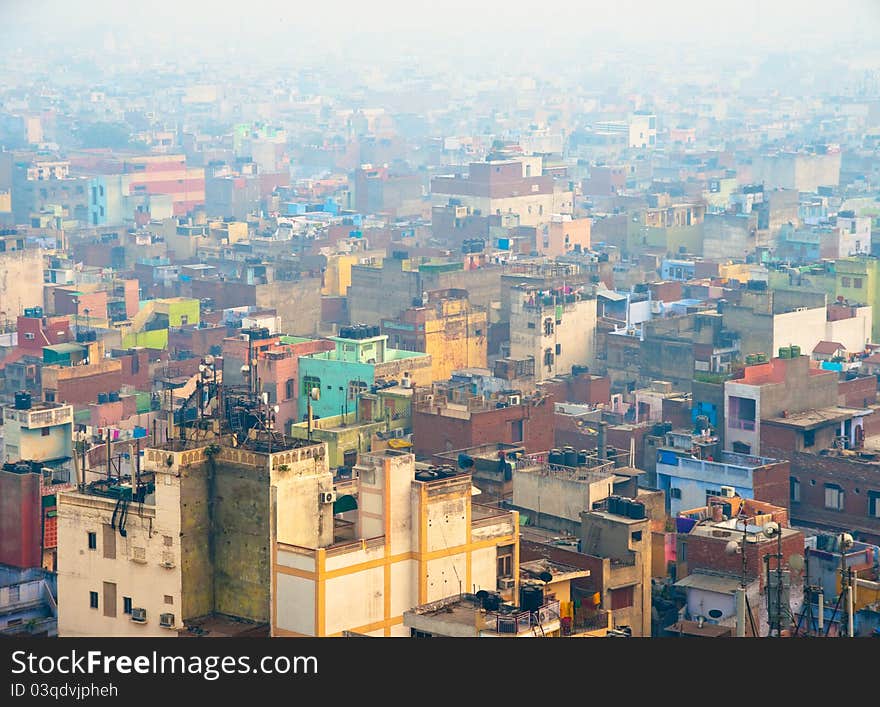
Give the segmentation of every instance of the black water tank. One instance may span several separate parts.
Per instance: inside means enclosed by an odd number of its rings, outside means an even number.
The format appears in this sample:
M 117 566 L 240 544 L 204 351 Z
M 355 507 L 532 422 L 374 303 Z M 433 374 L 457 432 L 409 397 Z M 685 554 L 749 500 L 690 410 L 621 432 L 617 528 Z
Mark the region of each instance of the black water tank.
M 482 607 L 487 611 L 496 611 L 500 608 L 501 602 L 501 597 L 496 593 L 488 593 L 482 600 Z
M 560 449 L 551 449 L 548 456 L 548 460 L 549 464 L 554 465 L 562 465 L 564 462 L 564 456 Z
M 472 457 L 466 454 L 460 453 L 458 456 L 458 466 L 463 469 L 470 468 L 474 466 L 474 461 Z
M 577 466 L 577 453 L 574 448 L 570 446 L 566 446 L 563 450 L 564 456 L 564 462 L 563 462 L 565 466 L 573 467 Z
M 19 392 L 16 392 L 14 398 L 14 405 L 15 409 L 26 410 L 31 408 L 32 401 L 32 397 L 30 393 L 23 391 Z
M 525 611 L 536 612 L 543 604 L 543 590 L 541 587 L 532 585 L 522 585 L 520 591 L 520 609 Z
M 109 402 L 109 397 L 108 393 L 98 393 L 97 398 L 98 405 L 99 404 L 103 404 Z
M 108 393 L 109 401 L 110 402 L 118 402 L 120 399 L 120 392 L 118 391 L 112 391 Z
M 588 450 L 583 449 L 578 452 L 577 457 L 577 462 L 578 466 L 586 466 L 589 457 Z
M 618 515 L 626 517 L 630 517 L 630 510 L 632 503 L 629 498 L 621 497 L 619 500 L 618 511 Z
M 646 511 L 645 506 L 642 502 L 632 501 L 629 506 L 629 512 L 628 516 L 633 519 L 644 519 L 646 516 Z

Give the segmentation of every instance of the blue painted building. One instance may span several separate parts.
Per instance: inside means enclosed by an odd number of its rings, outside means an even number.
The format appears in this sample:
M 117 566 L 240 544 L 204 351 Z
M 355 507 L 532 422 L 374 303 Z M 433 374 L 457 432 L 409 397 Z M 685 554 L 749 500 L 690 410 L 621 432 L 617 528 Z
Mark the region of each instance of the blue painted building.
M 428 385 L 431 381 L 431 356 L 425 353 L 392 349 L 387 346 L 388 335 L 378 335 L 379 328 L 372 326 L 341 327 L 340 336 L 328 338 L 336 344 L 335 350 L 301 356 L 299 362 L 298 410 L 307 411 L 307 399 L 309 391 L 316 388 L 320 390 L 320 398 L 312 401 L 313 416 L 326 417 L 350 413 L 356 409 L 358 396 L 362 392 L 369 392 L 373 386 L 393 381 L 403 385 L 404 378 L 410 378 L 411 384 Z
M 707 496 L 724 496 L 722 487 L 731 487 L 735 495 L 748 499 L 755 499 L 755 475 L 767 471 L 769 467 L 780 462 L 774 459 L 721 451 L 717 459 L 708 460 L 693 458 L 688 454 L 669 448 L 660 448 L 658 452 L 656 468 L 657 487 L 664 491 L 670 516 L 677 516 L 679 512 L 706 505 Z

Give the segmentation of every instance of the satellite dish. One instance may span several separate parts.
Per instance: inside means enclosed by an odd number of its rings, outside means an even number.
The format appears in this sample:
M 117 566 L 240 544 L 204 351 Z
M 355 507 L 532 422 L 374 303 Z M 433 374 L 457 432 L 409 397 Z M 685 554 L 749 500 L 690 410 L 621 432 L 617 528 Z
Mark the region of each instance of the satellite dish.
M 553 575 L 549 572 L 544 571 L 546 572 L 542 572 L 539 574 L 539 578 L 543 581 L 548 583 L 552 581 L 553 577 Z
M 791 569 L 798 572 L 802 570 L 805 565 L 805 561 L 803 555 L 799 554 L 793 554 L 789 559 L 789 565 Z
M 730 555 L 734 555 L 738 553 L 740 549 L 738 542 L 734 540 L 730 540 L 725 547 L 725 554 Z
M 775 522 L 772 521 L 765 524 L 763 529 L 763 533 L 766 537 L 771 538 L 776 536 L 780 531 L 779 525 Z

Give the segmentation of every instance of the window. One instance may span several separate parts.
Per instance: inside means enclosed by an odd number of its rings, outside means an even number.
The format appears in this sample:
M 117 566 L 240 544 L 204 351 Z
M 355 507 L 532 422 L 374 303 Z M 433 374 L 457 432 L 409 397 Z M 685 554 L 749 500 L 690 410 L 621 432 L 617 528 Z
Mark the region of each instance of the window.
M 523 419 L 516 420 L 511 421 L 511 442 L 523 442 Z
M 751 445 L 739 441 L 735 441 L 732 446 L 732 451 L 738 454 L 743 454 L 747 455 L 751 454 Z
M 863 281 L 862 278 L 854 278 L 853 281 L 853 288 L 857 289 L 861 289 Z
M 527 323 L 527 328 L 530 329 L 535 329 L 535 323 L 531 321 Z
M 88 547 L 91 551 L 96 549 L 96 532 L 88 532 Z
M 559 343 L 558 342 L 555 346 L 555 351 L 556 355 L 562 354 L 561 353 L 561 344 Z
M 347 399 L 353 401 L 358 399 L 359 395 L 367 390 L 367 384 L 362 381 L 350 381 L 348 384 Z
M 304 376 L 303 381 L 303 386 L 302 391 L 304 396 L 308 397 L 310 393 L 311 389 L 316 388 L 321 389 L 321 382 L 320 378 L 312 376 Z
M 677 499 L 681 499 L 681 490 L 682 489 L 673 487 L 671 488 L 670 489 L 670 498 Z
M 815 430 L 805 430 L 803 437 L 803 443 L 804 447 L 810 447 L 814 446 L 815 442 Z
M 677 561 L 683 563 L 687 561 L 687 542 L 681 542 L 678 549 L 677 557 Z
M 800 494 L 800 482 L 796 477 L 792 476 L 790 478 L 790 498 L 791 502 L 797 503 L 801 501 Z
M 110 524 L 105 524 L 102 528 L 103 532 L 102 536 L 103 556 L 106 559 L 116 559 L 116 533 L 114 528 Z
M 103 585 L 104 605 L 103 614 L 105 617 L 114 618 L 116 617 L 116 583 L 104 582 Z
M 286 381 L 285 386 L 285 400 L 289 400 L 295 396 L 295 379 L 291 378 Z
M 41 436 L 49 436 L 50 434 L 50 428 L 48 427 L 43 427 L 45 428 L 41 428 Z
M 165 547 L 171 547 L 173 544 L 173 538 L 170 536 L 163 536 L 163 543 Z
M 27 340 L 34 340 L 35 336 L 34 333 L 30 332 L 25 332 L 24 337 Z
M 851 287 L 851 278 L 849 277 L 841 277 L 841 287 L 843 287 L 847 288 Z
M 824 486 L 825 492 L 825 508 L 827 509 L 841 511 L 844 509 L 844 493 L 842 488 L 835 484 L 830 484 L 826 483 Z
M 497 554 L 497 577 L 501 578 L 512 577 L 512 568 L 513 546 L 509 545 L 498 547 Z
M 94 591 L 90 591 L 89 594 L 90 608 L 94 609 L 98 609 L 98 593 Z
M 636 531 L 631 534 L 631 541 L 634 542 L 641 542 L 642 538 L 642 531 Z
M 619 589 L 610 590 L 611 598 L 611 610 L 617 610 L 632 607 L 634 600 L 634 586 L 630 585 Z
M 880 491 L 873 491 L 869 490 L 867 493 L 868 499 L 868 516 L 874 518 L 880 518 Z
M 8 603 L 12 604 L 16 603 L 20 601 L 20 585 L 17 584 L 8 586 L 7 590 L 8 594 Z
M 123 597 L 123 614 L 132 614 L 132 601 L 131 597 Z
M 173 596 L 171 595 L 164 595 L 164 603 L 169 605 L 173 605 Z

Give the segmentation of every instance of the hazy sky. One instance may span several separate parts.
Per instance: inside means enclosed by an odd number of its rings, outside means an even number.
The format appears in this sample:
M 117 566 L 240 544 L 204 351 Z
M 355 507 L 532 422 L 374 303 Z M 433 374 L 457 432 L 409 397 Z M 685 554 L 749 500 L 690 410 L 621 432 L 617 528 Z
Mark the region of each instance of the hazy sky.
M 84 0 L 0 0 L 0 24 L 15 34 L 25 27 L 54 31 L 63 27 L 85 45 L 107 30 L 168 31 L 197 42 L 219 34 L 293 41 L 307 29 L 311 39 L 337 40 L 366 32 L 389 34 L 404 31 L 426 37 L 449 37 L 466 30 L 466 34 L 501 32 L 539 37 L 569 38 L 598 35 L 607 40 L 636 41 L 695 39 L 705 43 L 747 41 L 755 37 L 787 45 L 798 38 L 841 43 L 856 37 L 880 37 L 880 0 L 613 0 L 573 0 L 547 3 L 534 0 L 333 0 L 300 2 L 296 0 Z

